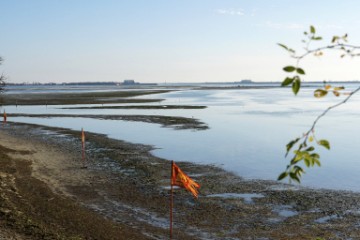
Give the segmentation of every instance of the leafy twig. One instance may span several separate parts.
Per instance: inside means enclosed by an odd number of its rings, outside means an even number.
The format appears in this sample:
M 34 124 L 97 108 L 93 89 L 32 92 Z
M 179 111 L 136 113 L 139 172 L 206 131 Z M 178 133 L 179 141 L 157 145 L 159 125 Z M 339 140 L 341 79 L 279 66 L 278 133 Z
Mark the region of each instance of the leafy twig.
M 330 150 L 330 143 L 325 139 L 317 140 L 314 133 L 315 132 L 315 128 L 319 120 L 323 117 L 331 110 L 345 103 L 355 94 L 360 91 L 360 86 L 353 91 L 352 90 L 344 100 L 328 108 L 316 118 L 309 130 L 302 136 L 291 141 L 286 146 L 286 151 L 285 158 L 292 148 L 302 139 L 303 139 L 301 143 L 299 143 L 297 150 L 294 151 L 294 155 L 285 171 L 279 175 L 278 180 L 281 180 L 289 176 L 290 183 L 292 179 L 300 183 L 300 179 L 304 171 L 298 164 L 299 162 L 303 161 L 307 167 L 311 167 L 316 164 L 320 167 L 320 155 L 314 152 L 315 148 L 314 146 L 307 147 L 309 146 L 307 145 L 315 140 L 317 144 Z M 348 55 L 352 57 L 360 56 L 360 53 L 356 52 L 356 50 L 360 49 L 360 46 L 351 45 L 343 42 L 347 42 L 347 34 L 341 37 L 335 35 L 332 39 L 332 44 L 314 49 L 309 48 L 312 41 L 322 40 L 323 38 L 315 35 L 316 31 L 314 27 L 310 25 L 310 33 L 304 32 L 304 34 L 308 39 L 307 41 L 303 40 L 305 44 L 305 53 L 297 56 L 295 50 L 292 49 L 283 44 L 277 44 L 289 52 L 292 58 L 296 59 L 296 62 L 295 66 L 287 66 L 283 68 L 284 71 L 290 73 L 294 71 L 295 75 L 291 77 L 286 77 L 281 86 L 286 86 L 292 84 L 292 89 L 295 95 L 297 94 L 301 86 L 301 80 L 300 75 L 305 75 L 305 71 L 299 67 L 301 60 L 311 54 L 315 54 L 315 56 L 322 56 L 324 50 L 338 50 L 343 51 L 342 57 Z M 314 95 L 317 98 L 326 96 L 329 91 L 332 91 L 334 95 L 338 97 L 342 94 L 339 92 L 345 88 L 343 87 L 335 87 L 333 88 L 329 85 L 324 85 L 324 89 L 319 89 L 315 90 Z

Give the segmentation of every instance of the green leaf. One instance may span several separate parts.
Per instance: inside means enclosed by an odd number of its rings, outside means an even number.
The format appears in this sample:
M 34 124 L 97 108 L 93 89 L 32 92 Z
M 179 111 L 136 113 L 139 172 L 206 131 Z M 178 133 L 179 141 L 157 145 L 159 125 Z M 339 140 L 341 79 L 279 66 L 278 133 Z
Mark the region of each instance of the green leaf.
M 311 164 L 309 159 L 307 158 L 305 158 L 304 161 L 306 166 L 309 167 L 310 167 Z
M 278 182 L 279 181 L 287 177 L 288 175 L 288 173 L 286 172 L 284 172 L 280 174 L 278 178 Z
M 332 41 L 330 42 L 334 43 L 340 38 L 337 36 L 333 36 Z
M 318 158 L 317 160 L 315 157 L 314 161 L 320 168 L 321 166 L 321 164 Z
M 310 156 L 313 158 L 318 158 L 316 159 L 320 158 L 320 155 L 316 153 L 312 153 Z
M 297 95 L 298 91 L 299 92 L 301 85 L 300 79 L 298 78 L 296 78 L 292 85 L 292 89 L 295 95 Z
M 305 73 L 303 69 L 302 68 L 298 68 L 296 69 L 297 73 L 304 75 Z
M 347 34 L 346 34 L 342 37 L 343 41 L 348 42 L 347 38 Z
M 299 166 L 294 166 L 294 171 L 296 175 L 301 176 L 302 174 L 302 173 L 306 172 Z
M 314 26 L 310 26 L 310 32 L 313 34 L 315 34 L 316 31 Z
M 286 45 L 279 43 L 276 44 L 278 45 L 286 50 L 290 50 L 289 49 Z
M 286 72 L 292 72 L 296 70 L 297 69 L 293 66 L 287 66 L 282 69 Z
M 309 157 L 308 159 L 309 159 L 312 167 L 313 167 L 315 163 L 315 159 Z
M 310 39 L 314 40 L 319 41 L 317 40 L 322 40 L 322 37 L 313 37 Z
M 291 161 L 290 163 L 293 165 L 297 163 L 302 160 L 302 155 L 296 155 Z
M 308 148 L 304 151 L 306 151 L 311 152 L 309 151 L 314 151 L 315 148 L 312 146 Z
M 289 151 L 290 151 L 294 144 L 298 142 L 300 139 L 301 138 L 296 138 L 296 139 L 291 141 L 286 145 L 286 149 L 287 153 L 286 152 L 285 158 L 287 156 Z
M 290 78 L 289 77 L 285 78 L 286 79 L 282 82 L 281 86 L 283 87 L 286 86 L 290 84 L 294 81 L 294 78 Z
M 316 91 L 315 89 L 314 96 L 314 97 L 319 98 L 323 97 L 327 95 L 328 91 L 321 89 L 317 89 Z
M 322 139 L 324 140 L 320 140 L 319 139 L 318 144 L 328 149 L 329 151 L 330 149 L 330 143 L 326 140 Z
M 295 156 L 293 160 L 292 159 L 291 164 L 295 164 L 303 159 L 303 155 L 302 152 L 298 152 Z
M 292 171 L 289 175 L 291 179 L 295 180 L 296 182 L 300 183 L 300 180 L 297 175 L 293 172 Z
M 303 150 L 303 158 L 310 158 L 310 155 L 308 151 L 307 153 L 306 149 L 304 152 Z
M 299 147 L 301 149 L 308 146 L 307 145 L 307 144 L 308 143 L 304 142 L 300 144 Z

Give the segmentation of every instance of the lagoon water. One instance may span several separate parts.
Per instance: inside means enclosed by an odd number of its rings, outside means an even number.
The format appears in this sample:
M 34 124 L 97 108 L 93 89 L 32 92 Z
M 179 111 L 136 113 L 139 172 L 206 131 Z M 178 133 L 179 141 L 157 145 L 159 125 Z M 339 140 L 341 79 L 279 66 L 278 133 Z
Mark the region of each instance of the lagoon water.
M 193 117 L 205 122 L 211 129 L 201 131 L 187 130 L 175 130 L 171 128 L 164 128 L 157 124 L 111 120 L 106 120 L 75 118 L 35 118 L 19 117 L 8 120 L 13 121 L 68 128 L 79 130 L 83 127 L 87 131 L 106 134 L 110 137 L 136 143 L 154 145 L 153 153 L 157 156 L 176 161 L 188 161 L 203 164 L 213 164 L 235 173 L 247 179 L 263 179 L 276 180 L 278 174 L 284 170 L 289 160 L 284 158 L 286 144 L 291 140 L 300 136 L 309 129 L 316 117 L 327 107 L 337 103 L 340 99 L 330 95 L 323 99 L 315 99 L 312 95 L 314 88 L 304 88 L 296 98 L 289 89 L 280 88 L 236 90 L 191 90 L 183 88 L 183 90 L 157 95 L 149 96 L 150 97 L 166 99 L 160 104 L 193 105 L 207 105 L 207 109 L 167 110 L 89 109 L 59 109 L 65 106 L 6 106 L 7 113 L 60 114 L 136 114 Z M 323 188 L 360 191 L 358 173 L 360 169 L 360 161 L 358 151 L 360 144 L 360 94 L 356 94 L 347 104 L 335 109 L 319 121 L 316 131 L 317 139 L 329 139 L 331 146 L 330 151 L 320 147 L 315 147 L 321 155 L 322 167 L 307 169 L 302 181 L 302 185 L 317 188 Z

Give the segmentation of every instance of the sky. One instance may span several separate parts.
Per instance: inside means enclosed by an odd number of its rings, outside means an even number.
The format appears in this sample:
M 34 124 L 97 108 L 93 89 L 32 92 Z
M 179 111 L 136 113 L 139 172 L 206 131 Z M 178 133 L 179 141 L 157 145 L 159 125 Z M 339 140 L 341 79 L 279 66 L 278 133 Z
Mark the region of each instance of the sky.
M 358 14 L 360 7 L 360 1 L 354 0 L 335 1 L 283 0 L 151 0 L 0 0 L 0 55 L 4 60 L 0 68 L 10 82 L 40 82 L 121 81 L 129 78 L 141 83 L 211 82 L 231 82 L 249 79 L 256 81 L 281 81 L 287 76 L 282 70 L 283 66 L 293 64 L 293 60 L 275 43 L 282 43 L 302 51 L 303 33 L 313 24 L 320 35 L 324 37 L 322 44 L 328 44 L 332 36 L 348 33 L 350 43 L 360 46 L 360 18 Z M 341 80 L 360 80 L 360 58 L 339 58 L 339 54 L 328 52 L 322 58 L 310 57 L 301 63 L 306 72 L 305 81 Z

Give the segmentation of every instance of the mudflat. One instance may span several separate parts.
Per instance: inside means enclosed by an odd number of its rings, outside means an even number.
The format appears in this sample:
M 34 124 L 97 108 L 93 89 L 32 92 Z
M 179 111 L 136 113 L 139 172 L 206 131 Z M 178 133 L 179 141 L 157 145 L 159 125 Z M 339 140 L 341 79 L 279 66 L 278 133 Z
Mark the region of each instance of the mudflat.
M 128 91 L 109 91 L 87 92 L 60 92 L 56 93 L 52 92 L 35 93 L 25 93 L 27 92 L 7 94 L 0 97 L 2 105 L 55 105 L 92 104 L 126 103 L 139 103 L 160 102 L 164 99 L 135 98 L 136 97 L 147 95 L 165 93 L 169 92 L 171 90 L 132 90 Z
M 9 239 L 168 239 L 169 229 L 169 196 L 170 161 L 153 156 L 150 151 L 153 147 L 111 139 L 103 135 L 87 133 L 86 152 L 86 162 L 81 161 L 80 132 L 64 129 L 25 124 L 8 123 L 0 129 L 0 238 Z M 358 229 L 360 204 L 358 200 L 360 195 L 352 192 L 307 189 L 297 186 L 280 184 L 274 181 L 245 180 L 215 166 L 178 162 L 179 167 L 201 185 L 200 194 L 197 200 L 183 189 L 176 189 L 174 199 L 174 239 L 315 239 L 319 237 L 330 239 L 360 238 L 360 233 Z

